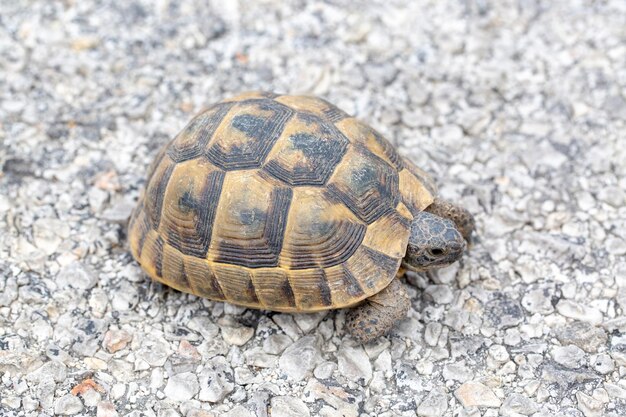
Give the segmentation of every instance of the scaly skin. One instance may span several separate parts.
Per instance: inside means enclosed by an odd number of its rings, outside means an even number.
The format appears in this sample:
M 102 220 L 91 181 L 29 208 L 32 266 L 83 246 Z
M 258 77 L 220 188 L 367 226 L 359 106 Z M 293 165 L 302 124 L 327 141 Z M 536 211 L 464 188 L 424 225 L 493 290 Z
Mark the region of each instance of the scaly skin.
M 405 317 L 410 307 L 410 301 L 403 283 L 398 279 L 394 279 L 387 287 L 375 295 L 367 299 L 361 304 L 347 313 L 346 320 L 347 329 L 352 336 L 360 343 L 365 343 L 375 339 L 389 332 L 395 323 Z
M 447 201 L 437 198 L 436 198 L 431 205 L 424 210 L 440 217 L 453 221 L 460 232 L 468 243 L 471 243 L 472 234 L 475 228 L 475 221 L 473 215 L 468 211 L 462 207 L 453 204 Z

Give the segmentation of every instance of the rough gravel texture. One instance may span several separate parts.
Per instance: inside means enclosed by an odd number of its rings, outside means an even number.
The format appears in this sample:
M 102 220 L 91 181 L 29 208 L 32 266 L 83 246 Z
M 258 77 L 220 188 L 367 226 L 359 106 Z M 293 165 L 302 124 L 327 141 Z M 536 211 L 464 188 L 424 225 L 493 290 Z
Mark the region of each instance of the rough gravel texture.
M 100 417 L 430 416 L 618 417 L 626 414 L 626 4 L 623 0 L 587 1 L 408 0 L 307 2 L 303 1 L 22 1 L 0 1 L 0 416 L 96 415 Z M 124 224 L 145 180 L 145 172 L 158 147 L 174 136 L 201 107 L 241 91 L 256 90 L 318 94 L 372 124 L 398 146 L 400 151 L 439 179 L 442 196 L 458 201 L 476 214 L 480 239 L 461 263 L 433 274 L 407 277 L 413 308 L 389 337 L 362 347 L 345 335 L 344 312 L 296 316 L 243 309 L 186 295 L 149 281 L 129 256 Z

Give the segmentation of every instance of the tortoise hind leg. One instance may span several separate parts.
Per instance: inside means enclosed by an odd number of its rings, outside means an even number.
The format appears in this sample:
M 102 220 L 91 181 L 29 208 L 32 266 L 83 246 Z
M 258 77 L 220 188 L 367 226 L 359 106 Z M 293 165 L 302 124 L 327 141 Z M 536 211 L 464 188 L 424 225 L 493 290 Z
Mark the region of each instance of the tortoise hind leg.
M 437 198 L 436 197 L 432 204 L 424 210 L 437 216 L 448 219 L 454 222 L 459 231 L 468 243 L 471 243 L 472 234 L 475 228 L 475 221 L 473 215 L 468 211 L 462 207 L 453 204 L 447 201 Z
M 392 328 L 395 323 L 405 317 L 410 307 L 410 301 L 403 284 L 396 278 L 384 289 L 378 293 L 367 299 L 361 304 L 349 311 L 346 316 L 346 323 L 349 333 L 360 343 L 366 343 L 388 333 Z

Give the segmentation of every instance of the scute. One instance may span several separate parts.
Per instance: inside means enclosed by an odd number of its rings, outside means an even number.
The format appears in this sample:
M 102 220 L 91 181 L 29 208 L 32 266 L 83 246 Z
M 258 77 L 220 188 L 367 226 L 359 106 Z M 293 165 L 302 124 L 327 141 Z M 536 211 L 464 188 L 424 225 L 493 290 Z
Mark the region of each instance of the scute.
M 288 123 L 269 156 L 265 165 L 264 170 L 276 178 L 292 186 L 317 185 L 324 185 L 345 153 L 350 141 L 331 124 L 325 123 L 316 116 L 300 113 L 291 119 Z
M 254 268 L 278 266 L 278 261 L 283 245 L 284 231 L 288 216 L 293 192 L 289 187 L 275 187 L 260 176 L 258 171 L 247 170 L 227 173 L 224 183 L 222 195 L 216 204 L 218 208 L 208 258 L 211 262 L 228 264 Z
M 394 211 L 400 196 L 398 186 L 398 171 L 366 149 L 359 146 L 352 146 L 346 156 L 349 163 L 341 164 L 336 170 L 329 182 L 328 189 L 358 217 L 367 224 L 371 224 L 382 216 Z
M 431 203 L 437 190 L 428 175 L 396 152 L 392 145 L 373 129 L 320 98 L 251 92 L 217 103 L 198 115 L 166 146 L 161 149 L 149 171 L 147 186 L 129 222 L 129 240 L 132 254 L 149 276 L 177 289 L 204 297 L 245 306 L 280 311 L 313 311 L 350 306 L 382 290 L 394 278 L 406 250 L 412 217 Z
M 249 100 L 235 103 L 230 110 L 223 118 L 210 141 L 206 154 L 207 158 L 215 165 L 225 170 L 237 170 L 260 167 L 276 141 L 280 136 L 287 122 L 294 112 L 289 108 L 269 99 L 262 99 L 258 100 Z

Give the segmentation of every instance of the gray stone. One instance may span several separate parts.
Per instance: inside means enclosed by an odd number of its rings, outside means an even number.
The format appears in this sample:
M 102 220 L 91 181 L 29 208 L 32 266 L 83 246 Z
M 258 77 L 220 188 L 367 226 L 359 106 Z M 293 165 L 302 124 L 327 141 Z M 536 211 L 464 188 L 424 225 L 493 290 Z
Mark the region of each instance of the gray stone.
M 444 390 L 440 389 L 434 389 L 429 392 L 426 397 L 422 400 L 417 409 L 417 415 L 427 417 L 438 417 L 444 415 L 448 408 L 447 398 L 447 394 Z
M 515 326 L 521 323 L 524 318 L 523 310 L 517 301 L 505 296 L 499 296 L 486 304 L 485 309 L 485 318 L 494 326 L 500 328 L 506 328 Z
M 56 283 L 63 287 L 69 286 L 70 287 L 82 290 L 86 290 L 95 286 L 98 281 L 97 273 L 90 267 L 80 262 L 73 262 L 62 269 L 57 276 Z
M 305 402 L 312 402 L 316 400 L 322 400 L 333 408 L 326 412 L 332 412 L 339 416 L 352 417 L 356 417 L 359 415 L 358 408 L 362 398 L 358 396 L 358 392 L 352 391 L 347 391 L 342 387 L 328 386 L 312 378 L 307 384 L 304 390 Z M 332 416 L 334 414 L 328 414 Z
M 493 408 L 500 407 L 501 401 L 490 388 L 476 381 L 470 381 L 461 385 L 455 392 L 456 397 L 464 407 L 486 407 Z
M 257 417 L 254 413 L 243 406 L 241 405 L 237 405 L 227 412 L 222 414 L 223 417 Z
M 70 394 L 68 394 L 59 398 L 55 403 L 54 410 L 55 414 L 60 415 L 74 415 L 81 412 L 83 409 L 83 404 L 79 398 Z
M 321 311 L 323 312 L 304 314 L 295 314 L 294 319 L 299 328 L 301 329 L 304 334 L 307 334 L 317 327 L 318 324 L 326 317 L 327 313 L 326 311 Z
M 284 351 L 279 360 L 279 368 L 283 371 L 291 378 L 297 381 L 304 379 L 315 367 L 322 360 L 319 348 L 319 340 L 314 336 L 304 336 Z
M 271 417 L 309 417 L 311 412 L 303 401 L 295 397 L 287 396 L 279 396 L 271 398 Z
M 610 355 L 606 354 L 599 354 L 591 357 L 589 361 L 591 367 L 599 373 L 604 375 L 609 374 L 615 370 L 615 364 Z
M 190 319 L 187 325 L 188 328 L 201 334 L 204 339 L 211 339 L 215 338 L 218 334 L 220 329 L 213 321 L 212 319 L 206 316 L 197 316 Z
M 517 417 L 515 416 L 523 415 L 528 416 L 535 413 L 540 409 L 536 402 L 520 394 L 513 393 L 513 394 L 508 395 L 500 409 L 500 414 L 504 416 Z
M 606 344 L 608 338 L 606 333 L 602 328 L 594 326 L 586 322 L 577 321 L 556 329 L 556 338 L 564 345 L 570 344 L 575 345 L 587 352 L 595 352 L 602 346 Z
M 562 315 L 566 317 L 589 323 L 593 325 L 599 325 L 603 319 L 601 312 L 593 307 L 583 305 L 570 300 L 560 300 L 555 309 Z
M 186 401 L 191 399 L 198 393 L 199 389 L 198 379 L 194 373 L 188 372 L 174 375 L 170 377 L 164 390 L 165 395 L 170 399 L 174 401 Z
M 454 295 L 449 285 L 430 285 L 425 289 L 424 294 L 426 298 L 431 300 L 437 304 L 447 304 L 452 303 Z
M 64 382 L 66 378 L 67 373 L 67 369 L 66 365 L 60 362 L 54 361 L 50 361 L 45 363 L 40 367 L 27 375 L 27 380 L 34 382 L 40 382 L 44 379 L 50 377 L 56 382 Z
M 338 367 L 335 362 L 326 361 L 319 364 L 314 370 L 314 376 L 319 379 L 326 379 L 331 378 L 334 372 Z
M 201 372 L 199 377 L 200 393 L 198 398 L 202 401 L 207 401 L 215 403 L 222 401 L 225 397 L 233 391 L 234 387 L 234 375 L 232 369 L 225 358 L 221 356 L 216 356 L 207 363 L 206 368 Z
M 579 368 L 585 364 L 585 355 L 584 351 L 576 346 L 572 345 L 567 346 L 559 347 L 554 348 L 551 353 L 554 361 L 566 367 L 571 369 L 575 369 Z
M 227 343 L 231 345 L 242 346 L 250 340 L 254 334 L 254 329 L 249 327 L 241 326 L 233 327 L 235 326 L 221 326 L 222 336 Z
M 281 354 L 285 349 L 293 343 L 293 340 L 288 336 L 284 334 L 273 334 L 263 341 L 263 350 L 267 353 L 275 355 Z
M 362 385 L 367 385 L 372 377 L 372 367 L 369 358 L 361 346 L 352 346 L 347 343 L 343 343 L 340 348 L 337 354 L 339 372 L 350 381 L 354 381 L 359 383 Z
M 543 288 L 539 288 L 527 292 L 523 297 L 521 303 L 524 308 L 529 312 L 532 313 L 549 314 L 555 310 L 552 304 L 552 296 L 550 290 Z
M 272 368 L 276 365 L 278 358 L 276 355 L 272 355 L 264 352 L 260 347 L 255 347 L 245 352 L 244 355 L 246 359 L 246 363 L 251 366 L 263 368 Z

